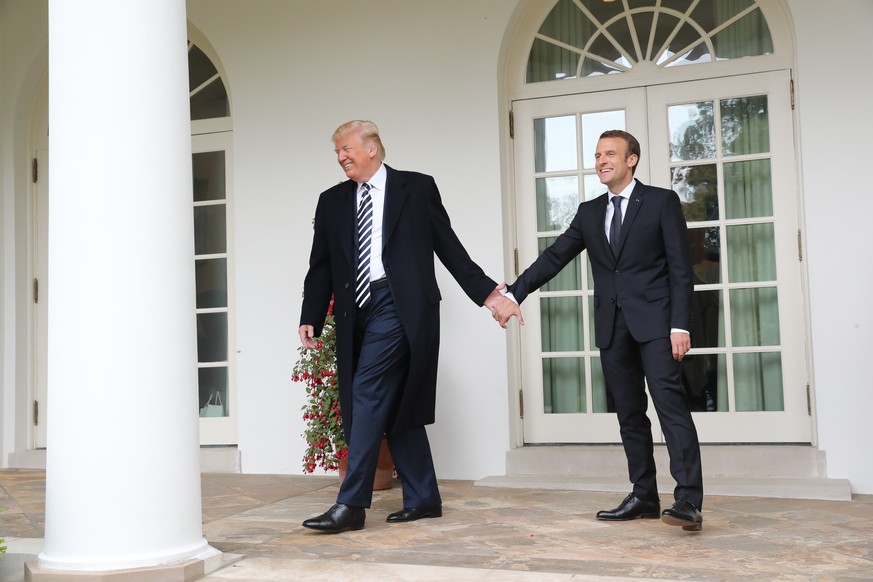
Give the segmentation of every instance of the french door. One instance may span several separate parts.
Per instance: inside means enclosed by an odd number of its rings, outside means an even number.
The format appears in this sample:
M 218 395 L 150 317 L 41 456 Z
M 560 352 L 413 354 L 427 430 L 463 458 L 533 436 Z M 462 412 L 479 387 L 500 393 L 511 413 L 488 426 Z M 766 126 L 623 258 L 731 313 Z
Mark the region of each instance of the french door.
M 798 218 L 788 71 L 729 78 L 514 102 L 518 253 L 520 270 L 531 263 L 571 222 L 579 203 L 606 192 L 594 170 L 594 151 L 599 134 L 608 129 L 626 129 L 642 143 L 642 157 L 635 176 L 645 183 L 670 188 L 679 193 L 689 230 L 695 281 L 691 351 L 683 362 L 683 380 L 702 442 L 810 442 L 810 430 L 801 274 L 798 253 Z M 521 328 L 521 360 L 525 443 L 589 443 L 620 442 L 617 422 L 607 395 L 593 330 L 593 280 L 585 252 L 529 298 L 523 307 L 527 325 Z M 649 406 L 656 436 L 660 434 L 657 417 Z
M 218 132 L 192 136 L 193 211 L 198 369 L 198 386 L 201 445 L 223 445 L 236 443 L 236 395 L 234 379 L 233 319 L 231 315 L 232 289 L 229 283 L 232 270 L 232 219 L 231 132 Z

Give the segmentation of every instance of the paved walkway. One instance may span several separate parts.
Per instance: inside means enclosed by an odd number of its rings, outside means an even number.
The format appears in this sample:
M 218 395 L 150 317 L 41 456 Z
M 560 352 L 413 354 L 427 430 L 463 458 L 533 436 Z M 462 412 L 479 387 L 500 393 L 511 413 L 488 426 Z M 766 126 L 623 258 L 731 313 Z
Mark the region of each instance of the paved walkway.
M 202 477 L 204 535 L 212 546 L 224 552 L 228 565 L 204 578 L 209 581 L 423 581 L 556 582 L 610 579 L 707 580 L 873 580 L 873 496 L 857 496 L 851 501 L 825 501 L 738 497 L 708 497 L 705 503 L 703 532 L 692 533 L 651 520 L 619 523 L 597 522 L 593 517 L 598 509 L 615 506 L 622 494 L 477 487 L 467 481 L 443 481 L 444 517 L 405 524 L 387 524 L 384 517 L 401 506 L 400 488 L 376 493 L 364 530 L 336 535 L 317 534 L 299 526 L 303 519 L 322 512 L 333 503 L 338 489 L 334 477 L 209 474 Z M 22 580 L 21 567 L 25 554 L 39 552 L 44 524 L 44 471 L 0 469 L 0 536 L 6 538 L 10 554 L 0 558 L 0 580 Z

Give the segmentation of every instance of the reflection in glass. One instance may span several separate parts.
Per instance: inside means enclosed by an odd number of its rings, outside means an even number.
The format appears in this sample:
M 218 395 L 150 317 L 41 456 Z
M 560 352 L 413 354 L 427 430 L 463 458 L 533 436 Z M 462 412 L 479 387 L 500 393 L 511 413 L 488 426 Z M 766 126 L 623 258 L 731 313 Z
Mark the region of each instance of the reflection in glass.
M 592 58 L 586 58 L 583 62 L 581 74 L 582 77 L 597 76 L 623 72 L 619 69 Z
M 774 225 L 770 223 L 744 225 L 727 226 L 728 271 L 730 282 L 776 281 L 776 267 Z
M 539 232 L 562 231 L 570 224 L 578 209 L 578 180 L 576 176 L 541 178 L 536 179 L 537 228 Z
M 761 288 L 731 289 L 730 295 L 732 343 L 736 346 L 775 346 L 780 344 L 778 299 L 776 287 Z
M 624 67 L 630 68 L 632 65 L 617 47 L 606 35 L 598 34 L 593 40 L 591 44 L 590 52 L 595 55 L 608 62 L 613 62 Z M 622 19 L 612 24 L 607 30 L 616 40 L 620 45 L 632 47 L 630 32 L 626 19 Z
M 196 299 L 196 308 L 200 309 L 207 308 L 216 308 L 227 307 L 227 258 L 217 258 L 215 259 L 199 259 L 195 261 Z
M 209 58 L 197 46 L 193 44 L 189 46 L 188 55 L 189 92 L 195 89 L 217 74 L 217 70 Z
M 676 11 L 683 14 L 687 12 L 692 3 L 697 0 L 661 0 L 660 5 L 664 8 Z
M 197 120 L 226 117 L 230 115 L 228 96 L 221 77 L 217 78 L 208 85 L 190 97 L 190 112 L 191 120 Z
M 739 155 L 763 153 L 769 152 L 770 147 L 769 138 L 768 100 L 766 95 L 739 98 L 722 99 L 720 103 L 722 132 L 722 142 L 724 155 Z
M 583 176 L 584 198 L 585 201 L 589 201 L 607 192 L 607 187 L 603 184 L 601 182 L 599 178 L 596 174 L 587 174 Z
M 782 367 L 781 366 L 781 354 L 777 352 L 757 353 L 735 354 L 733 358 L 734 365 L 735 407 L 737 412 L 762 411 L 784 411 Z
M 632 19 L 637 36 L 642 39 L 649 39 L 651 32 L 654 16 L 653 12 L 646 12 L 642 13 L 637 13 L 632 15 Z M 643 44 L 640 48 L 643 52 L 641 60 L 646 61 L 651 60 L 651 54 L 647 52 L 648 48 L 646 44 Z
M 596 341 L 595 318 L 594 298 L 593 294 L 587 296 L 588 310 L 589 317 L 588 318 L 588 350 L 596 350 Z
M 598 23 L 604 23 L 610 20 L 619 14 L 623 12 L 623 7 L 621 2 L 585 2 L 586 7 L 589 9 L 592 15 Z
M 534 119 L 535 167 L 535 172 L 551 172 L 577 169 L 576 131 L 576 119 L 574 115 Z
M 581 289 L 581 256 L 577 255 L 566 267 L 553 278 L 539 289 L 542 291 L 556 291 L 577 290 Z M 545 237 L 538 239 L 539 255 L 555 241 L 557 237 Z
M 542 361 L 544 413 L 580 413 L 586 411 L 585 376 L 584 358 L 544 358 Z
M 616 110 L 593 113 L 581 114 L 583 162 L 584 169 L 591 169 L 595 168 L 595 158 L 596 146 L 600 136 L 605 131 L 615 129 L 625 130 L 625 110 Z
M 718 184 L 717 169 L 715 164 L 706 164 L 691 166 L 679 166 L 671 168 L 671 189 L 677 192 L 682 203 L 683 211 L 686 221 L 691 222 L 715 220 L 719 218 Z
M 665 65 L 669 67 L 698 63 L 708 62 L 712 61 L 712 57 L 706 44 L 701 37 L 697 29 L 689 23 L 685 23 L 681 27 L 676 35 L 671 39 L 668 47 L 658 60 L 658 64 L 662 64 L 672 56 L 676 54 L 680 54 L 680 51 L 685 51 L 684 55 Z M 693 47 L 689 50 L 687 50 L 689 46 Z
M 559 0 L 544 21 L 538 33 L 563 43 L 583 50 L 592 34 L 596 33 L 596 27 L 578 8 L 572 0 Z
M 195 255 L 226 253 L 226 206 L 222 205 L 199 206 L 194 208 L 194 227 Z
M 227 312 L 223 313 L 203 313 L 197 314 L 197 330 L 198 362 L 223 362 L 228 360 L 228 337 Z
M 605 381 L 602 370 L 602 365 L 599 357 L 590 357 L 591 367 L 592 401 L 592 412 L 597 413 L 614 413 L 615 409 L 612 400 L 608 395 L 606 389 Z
M 682 362 L 682 383 L 689 400 L 693 412 L 729 411 L 726 356 L 722 354 L 701 354 L 685 356 Z
M 699 63 L 712 62 L 712 56 L 707 45 L 701 38 L 693 47 L 680 57 L 664 66 L 671 67 L 690 64 Z M 663 62 L 663 58 L 658 62 Z
M 583 297 L 548 297 L 540 299 L 541 325 L 542 352 L 580 351 L 584 350 L 583 329 Z
M 771 168 L 769 159 L 762 159 L 739 162 L 725 163 L 723 167 L 724 174 L 726 215 L 728 219 L 739 218 L 768 217 L 773 215 Z
M 526 78 L 526 83 L 531 83 L 575 78 L 580 56 L 579 54 L 559 46 L 547 42 L 537 38 L 533 43 L 529 57 Z
M 728 7 L 724 5 L 728 3 L 712 2 L 702 2 L 697 4 L 691 14 L 692 17 L 696 23 L 706 30 L 712 30 L 723 23 L 728 19 L 750 6 L 756 0 L 731 0 Z
M 707 284 L 716 284 L 721 282 L 721 264 L 719 236 L 719 226 L 699 228 L 690 228 L 688 231 L 691 250 L 691 256 L 695 285 Z
M 715 129 L 714 120 L 714 106 L 712 101 L 702 102 L 668 106 L 668 120 L 670 137 L 671 161 L 681 161 L 707 159 L 715 158 L 716 152 Z
M 215 415 L 216 409 L 211 406 L 220 405 L 218 416 L 224 417 L 229 416 L 228 395 L 228 376 L 227 367 L 217 367 L 201 368 L 198 370 L 199 390 L 199 401 L 200 417 Z M 206 408 L 207 403 L 211 404 L 207 412 Z
M 692 321 L 691 338 L 692 348 L 712 348 L 725 346 L 724 317 L 722 306 L 722 290 L 698 290 L 693 292 L 692 299 Z
M 193 191 L 195 202 L 211 200 L 222 200 L 226 198 L 225 187 L 226 183 L 225 164 L 225 151 L 213 151 L 209 152 L 196 153 L 192 155 Z
M 678 18 L 672 14 L 660 13 L 656 21 L 655 32 L 655 36 L 653 46 L 654 53 L 651 58 L 655 58 L 659 55 L 658 51 L 662 49 L 672 33 L 679 24 Z M 659 59 L 660 62 L 670 57 L 673 53 L 666 51 Z
M 718 61 L 758 55 L 770 54 L 774 52 L 771 34 L 759 7 L 736 22 L 713 36 L 712 40 Z M 711 5 L 720 7 L 723 3 L 705 3 L 701 2 L 700 6 Z M 752 0 L 744 0 L 744 2 L 750 4 Z
M 619 73 L 631 69 L 639 61 L 646 61 L 669 67 L 773 53 L 773 43 L 766 21 L 760 9 L 756 7 L 749 13 L 742 13 L 754 4 L 754 0 L 726 0 L 704 2 L 688 0 L 634 0 L 630 2 L 614 2 L 610 0 L 558 0 L 542 24 L 529 54 L 526 82 L 531 83 L 573 77 L 576 73 L 580 52 L 589 51 L 579 72 L 582 77 Z

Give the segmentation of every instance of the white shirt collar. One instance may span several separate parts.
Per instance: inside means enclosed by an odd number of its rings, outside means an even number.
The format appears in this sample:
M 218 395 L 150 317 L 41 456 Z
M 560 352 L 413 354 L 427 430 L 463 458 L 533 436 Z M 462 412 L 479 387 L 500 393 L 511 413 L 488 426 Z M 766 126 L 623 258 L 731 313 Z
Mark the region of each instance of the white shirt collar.
M 387 178 L 387 171 L 383 162 L 376 172 L 367 182 L 374 189 L 384 192 L 385 190 L 385 185 Z M 358 183 L 358 189 L 359 191 L 362 183 Z
M 610 191 L 610 201 L 613 196 L 620 196 L 624 198 L 629 199 L 632 191 L 636 184 L 636 180 L 634 177 L 629 184 L 620 192 L 613 195 Z

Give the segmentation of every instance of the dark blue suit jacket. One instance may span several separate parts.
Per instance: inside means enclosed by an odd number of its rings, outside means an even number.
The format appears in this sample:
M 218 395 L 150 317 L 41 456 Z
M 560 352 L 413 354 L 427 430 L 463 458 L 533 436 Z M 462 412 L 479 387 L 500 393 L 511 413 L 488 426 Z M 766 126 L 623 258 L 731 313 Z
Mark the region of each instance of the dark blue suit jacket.
M 571 224 L 509 288 L 519 303 L 553 277 L 577 255 L 587 248 L 595 283 L 594 294 L 595 339 L 597 347 L 606 349 L 610 345 L 616 308 L 620 304 L 630 331 L 636 341 L 644 342 L 669 336 L 671 327 L 690 331 L 693 284 L 688 234 L 678 195 L 673 191 L 637 183 L 630 196 L 622 225 L 618 257 L 614 257 L 605 233 L 605 221 L 608 194 L 581 204 Z
M 435 254 L 474 303 L 481 306 L 497 284 L 472 260 L 453 230 L 434 179 L 421 173 L 394 170 L 386 165 L 387 174 L 383 221 L 383 244 L 382 259 L 395 305 L 410 345 L 409 373 L 396 414 L 391 423 L 391 434 L 399 433 L 408 427 L 434 423 L 439 341 L 439 305 L 441 298 L 434 270 Z M 351 384 L 357 356 L 354 335 L 356 309 L 354 301 L 354 285 L 356 274 L 356 183 L 348 180 L 321 193 L 316 210 L 310 265 L 304 284 L 304 295 L 300 325 L 314 325 L 316 337 L 321 334 L 331 294 L 335 300 L 334 311 L 337 328 L 338 379 L 344 427 L 351 428 Z

